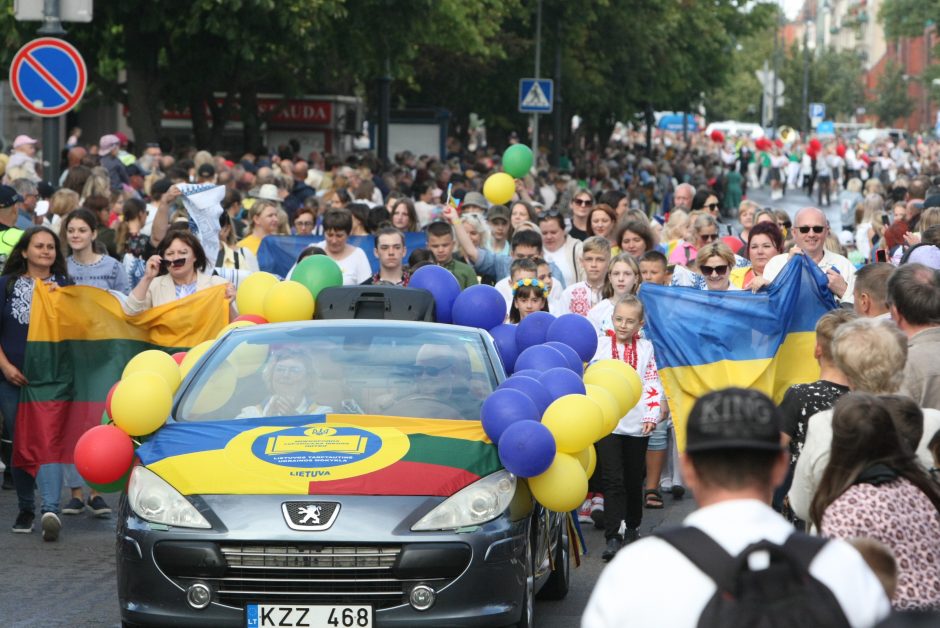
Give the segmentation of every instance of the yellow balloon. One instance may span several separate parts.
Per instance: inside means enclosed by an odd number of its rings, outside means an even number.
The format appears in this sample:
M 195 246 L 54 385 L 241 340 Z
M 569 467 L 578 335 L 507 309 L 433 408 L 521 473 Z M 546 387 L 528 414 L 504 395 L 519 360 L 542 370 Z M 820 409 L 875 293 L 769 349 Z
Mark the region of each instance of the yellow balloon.
M 208 340 L 197 345 L 189 350 L 180 365 L 181 375 L 184 379 L 203 355 L 214 345 L 215 341 L 213 340 Z
M 220 338 L 231 330 L 240 328 L 244 327 L 253 326 L 257 324 L 256 322 L 245 320 L 235 321 L 223 327 L 217 335 L 216 338 Z
M 232 398 L 237 382 L 237 369 L 228 362 L 222 362 L 201 389 L 192 407 L 192 412 L 198 414 L 211 412 L 220 408 Z
M 590 445 L 586 449 L 579 452 L 575 455 L 585 472 L 586 476 L 590 479 L 595 471 L 596 465 L 596 453 L 594 445 Z
M 561 397 L 553 402 L 545 411 L 542 418 L 542 422 L 555 437 L 557 451 L 572 454 L 584 449 L 595 441 L 601 432 L 604 421 L 602 411 L 598 404 L 586 396 L 578 394 L 574 394 Z
M 135 372 L 152 372 L 158 374 L 164 379 L 172 394 L 179 386 L 181 380 L 180 367 L 168 353 L 158 350 L 147 350 L 138 354 L 127 363 L 122 375 L 122 379 Z
M 239 314 L 251 314 L 264 316 L 264 300 L 268 290 L 280 281 L 275 275 L 265 272 L 255 272 L 248 276 L 239 287 L 236 294 L 236 303 Z
M 152 433 L 164 424 L 172 408 L 173 394 L 162 376 L 154 372 L 140 371 L 128 375 L 122 379 L 115 390 L 111 403 L 112 417 L 115 425 L 131 436 L 140 436 Z
M 235 367 L 238 377 L 241 378 L 259 371 L 267 359 L 269 351 L 268 345 L 242 342 L 229 354 L 225 361 Z
M 639 374 L 630 365 L 620 360 L 606 359 L 593 363 L 589 369 L 604 369 L 613 370 L 625 377 L 629 392 L 630 406 L 631 409 L 642 399 L 643 387 Z
M 599 386 L 608 392 L 617 402 L 621 418 L 626 415 L 632 408 L 635 403 L 631 403 L 631 392 L 629 388 L 628 380 L 621 374 L 614 370 L 610 369 L 598 368 L 585 373 L 583 380 L 586 386 L 589 384 Z
M 535 499 L 546 508 L 556 512 L 567 512 L 578 508 L 584 500 L 588 489 L 587 475 L 579 462 L 574 456 L 558 452 L 548 470 L 541 474 L 528 479 L 528 485 Z
M 279 322 L 312 320 L 315 309 L 315 301 L 309 290 L 303 285 L 296 281 L 286 280 L 271 287 L 264 299 L 264 311 L 262 315 L 271 323 Z
M 616 427 L 623 415 L 620 414 L 620 406 L 616 398 L 603 387 L 595 384 L 585 384 L 586 396 L 596 402 L 602 411 L 604 421 L 598 440 L 611 433 Z
M 484 183 L 483 192 L 485 197 L 493 204 L 505 204 L 509 202 L 515 193 L 515 183 L 513 177 L 506 173 L 502 172 L 498 172 L 489 176 Z

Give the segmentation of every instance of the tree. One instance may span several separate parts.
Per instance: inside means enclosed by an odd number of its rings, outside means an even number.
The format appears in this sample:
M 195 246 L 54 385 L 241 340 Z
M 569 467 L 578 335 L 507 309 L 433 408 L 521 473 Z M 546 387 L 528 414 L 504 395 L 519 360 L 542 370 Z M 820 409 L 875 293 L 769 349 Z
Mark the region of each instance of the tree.
M 875 100 L 872 104 L 874 112 L 883 126 L 892 126 L 896 120 L 908 117 L 912 113 L 914 104 L 908 93 L 907 82 L 899 67 L 892 61 L 887 64 L 877 86 L 877 95 Z
M 901 37 L 915 37 L 924 33 L 925 28 L 940 16 L 940 0 L 885 0 L 879 9 L 878 20 L 883 23 L 886 39 L 895 40 Z

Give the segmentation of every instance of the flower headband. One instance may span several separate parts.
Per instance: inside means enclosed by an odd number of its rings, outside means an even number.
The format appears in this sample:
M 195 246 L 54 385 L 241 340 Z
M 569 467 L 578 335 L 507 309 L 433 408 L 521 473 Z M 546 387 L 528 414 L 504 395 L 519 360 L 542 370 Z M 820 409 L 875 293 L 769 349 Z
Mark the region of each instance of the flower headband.
M 531 286 L 541 289 L 542 295 L 547 298 L 549 293 L 549 289 L 545 283 L 536 278 L 524 278 L 516 281 L 513 287 L 512 292 L 514 297 L 519 288 Z

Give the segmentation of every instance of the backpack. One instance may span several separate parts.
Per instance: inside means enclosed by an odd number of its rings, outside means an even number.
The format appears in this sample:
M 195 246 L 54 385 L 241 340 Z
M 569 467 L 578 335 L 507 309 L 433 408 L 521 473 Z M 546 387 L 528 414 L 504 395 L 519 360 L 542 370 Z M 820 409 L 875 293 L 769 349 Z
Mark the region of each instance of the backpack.
M 701 628 L 783 628 L 821 626 L 829 628 L 850 626 L 846 616 L 832 591 L 809 573 L 809 565 L 828 540 L 794 532 L 782 546 L 765 540 L 748 545 L 738 556 L 732 556 L 707 534 L 694 527 L 680 527 L 658 532 L 654 535 L 669 543 L 716 583 L 717 589 L 702 611 L 697 625 Z M 770 557 L 769 567 L 761 570 L 751 570 L 748 561 L 750 554 L 766 551 Z

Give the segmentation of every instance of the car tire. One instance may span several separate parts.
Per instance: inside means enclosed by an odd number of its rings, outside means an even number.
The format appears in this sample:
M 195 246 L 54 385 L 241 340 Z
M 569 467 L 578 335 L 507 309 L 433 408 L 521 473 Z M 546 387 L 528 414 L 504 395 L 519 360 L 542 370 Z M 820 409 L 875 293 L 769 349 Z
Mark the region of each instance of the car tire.
M 570 557 L 569 538 L 560 525 L 554 555 L 554 562 L 555 568 L 538 594 L 539 599 L 552 600 L 561 600 L 565 598 L 569 590 L 570 584 Z
M 535 582 L 534 552 L 533 547 L 534 541 L 530 540 L 526 545 L 525 560 L 526 571 L 525 588 L 522 599 L 522 613 L 519 620 L 515 625 L 516 628 L 534 628 Z

